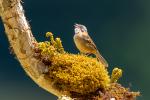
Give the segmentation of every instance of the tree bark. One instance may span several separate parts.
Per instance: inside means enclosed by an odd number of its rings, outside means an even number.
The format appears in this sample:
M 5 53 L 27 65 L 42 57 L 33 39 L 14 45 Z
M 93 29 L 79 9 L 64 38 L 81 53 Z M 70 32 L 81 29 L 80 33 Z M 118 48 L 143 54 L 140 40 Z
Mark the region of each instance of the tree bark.
M 33 81 L 37 83 L 39 86 L 53 94 L 60 97 L 61 93 L 53 88 L 52 83 L 51 81 L 45 79 L 42 73 L 41 74 L 41 69 L 45 67 L 46 66 L 33 56 L 34 54 L 33 47 L 34 49 L 34 43 L 36 43 L 36 41 L 32 34 L 31 29 L 25 17 L 24 12 L 22 6 L 20 2 L 22 2 L 19 0 L 0 0 L 0 13 L 5 29 L 6 34 L 11 45 L 21 65 L 29 77 L 31 77 Z

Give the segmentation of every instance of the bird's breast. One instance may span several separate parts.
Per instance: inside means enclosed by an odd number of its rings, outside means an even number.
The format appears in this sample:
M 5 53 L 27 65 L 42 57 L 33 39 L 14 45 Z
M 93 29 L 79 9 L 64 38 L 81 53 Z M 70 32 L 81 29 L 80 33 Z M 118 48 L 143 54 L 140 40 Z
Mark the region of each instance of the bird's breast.
M 77 34 L 75 35 L 74 36 L 74 41 L 76 46 L 79 50 L 80 52 L 85 53 L 91 53 L 91 47 L 90 49 L 86 42 L 83 36 L 78 34 Z

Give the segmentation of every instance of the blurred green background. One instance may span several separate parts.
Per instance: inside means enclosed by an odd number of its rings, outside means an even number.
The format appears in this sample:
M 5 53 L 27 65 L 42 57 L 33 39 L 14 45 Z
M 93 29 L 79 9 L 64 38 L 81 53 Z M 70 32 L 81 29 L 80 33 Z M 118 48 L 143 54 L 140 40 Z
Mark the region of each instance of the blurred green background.
M 72 53 L 79 53 L 75 46 L 72 38 L 74 34 L 73 25 L 75 23 L 80 23 L 86 25 L 89 31 L 90 36 L 91 36 L 104 57 L 109 63 L 109 68 L 110 74 L 112 69 L 116 66 L 124 70 L 123 76 L 119 82 L 126 87 L 130 87 L 134 91 L 140 91 L 142 95 L 138 100 L 150 100 L 149 90 L 150 78 L 150 60 L 150 10 L 150 1 L 146 0 L 41 0 L 23 0 L 23 4 L 25 11 L 26 16 L 32 28 L 34 35 L 38 41 L 42 41 L 46 39 L 44 36 L 47 31 L 53 32 L 56 37 L 61 37 L 65 50 Z M 8 41 L 3 28 L 2 22 L 0 20 L 0 100 L 56 100 L 55 96 L 45 91 L 39 87 L 27 76 L 14 56 L 10 54 Z

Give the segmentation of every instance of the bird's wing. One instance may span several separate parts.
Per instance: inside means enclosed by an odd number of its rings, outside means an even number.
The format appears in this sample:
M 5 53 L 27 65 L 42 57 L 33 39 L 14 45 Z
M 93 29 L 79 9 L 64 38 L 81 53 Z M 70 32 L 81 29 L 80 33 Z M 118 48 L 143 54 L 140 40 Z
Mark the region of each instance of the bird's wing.
M 86 42 L 86 44 L 87 42 L 89 46 L 92 46 L 92 48 L 97 50 L 97 48 L 95 44 L 89 35 L 85 35 L 84 38 Z
M 87 35 L 83 36 L 85 37 L 85 41 L 89 44 L 87 45 L 90 46 L 97 51 L 96 52 L 95 54 L 98 59 L 101 63 L 105 65 L 105 67 L 108 67 L 108 63 L 107 62 L 102 56 L 98 50 L 95 44 L 91 38 L 89 38 L 91 37 Z

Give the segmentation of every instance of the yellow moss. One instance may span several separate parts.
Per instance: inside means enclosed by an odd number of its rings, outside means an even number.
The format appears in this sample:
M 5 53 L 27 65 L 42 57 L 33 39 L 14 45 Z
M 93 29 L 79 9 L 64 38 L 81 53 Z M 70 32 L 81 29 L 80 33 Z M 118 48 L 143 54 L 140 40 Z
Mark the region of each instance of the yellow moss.
M 62 44 L 61 39 L 60 38 L 56 38 L 56 41 L 55 39 L 57 46 L 58 52 L 63 53 L 65 52 L 63 47 Z
M 54 56 L 51 62 L 52 62 L 52 64 L 49 68 L 49 69 L 51 73 L 49 73 L 50 77 L 57 83 L 55 83 L 56 87 L 60 89 L 60 90 L 71 91 L 83 94 L 96 91 L 99 87 L 100 88 L 104 89 L 109 86 L 110 80 L 108 74 L 108 73 L 103 65 L 102 65 L 95 59 L 84 56 L 78 55 L 69 54 L 65 53 L 66 54 L 58 54 Z
M 53 34 L 51 32 L 47 32 L 46 35 L 46 37 L 50 37 L 50 42 L 55 48 L 56 43 L 54 39 Z
M 92 92 L 93 92 L 100 88 L 104 90 L 105 89 L 109 86 L 110 82 L 110 79 L 107 71 L 103 65 L 97 61 L 97 59 L 83 55 L 77 54 L 72 54 L 64 53 L 64 51 L 60 38 L 57 38 L 55 41 L 51 32 L 46 34 L 47 38 L 49 35 L 50 39 L 50 42 L 42 42 L 38 43 L 38 48 L 39 48 L 41 52 L 40 51 L 41 58 L 48 57 L 49 57 L 49 62 L 51 62 L 51 64 L 49 66 L 49 78 L 53 81 L 56 88 L 62 91 L 67 91 L 74 92 L 82 94 L 86 94 Z
M 136 98 L 136 96 L 139 96 L 139 92 L 131 92 L 127 89 L 123 87 L 119 84 L 117 83 L 118 79 L 122 76 L 122 70 L 117 68 L 114 68 L 112 72 L 111 79 L 109 77 L 107 69 L 102 64 L 98 62 L 96 58 L 88 57 L 84 55 L 78 54 L 70 54 L 64 51 L 60 38 L 58 38 L 54 39 L 53 35 L 51 32 L 47 32 L 45 37 L 50 37 L 50 41 L 42 42 L 38 43 L 37 47 L 35 47 L 35 57 L 39 59 L 46 65 L 47 65 L 49 70 L 48 73 L 45 73 L 45 77 L 54 82 L 53 84 L 57 90 L 58 90 L 69 93 L 72 98 L 82 98 L 79 100 L 111 100 L 109 99 L 114 98 L 117 100 L 132 100 Z
M 112 72 L 111 79 L 111 83 L 117 82 L 118 80 L 122 75 L 122 70 L 118 68 L 114 68 Z
M 51 32 L 47 32 L 46 35 L 46 37 L 52 37 L 53 39 L 53 33 Z M 50 38 L 50 40 L 51 40 L 51 39 Z

